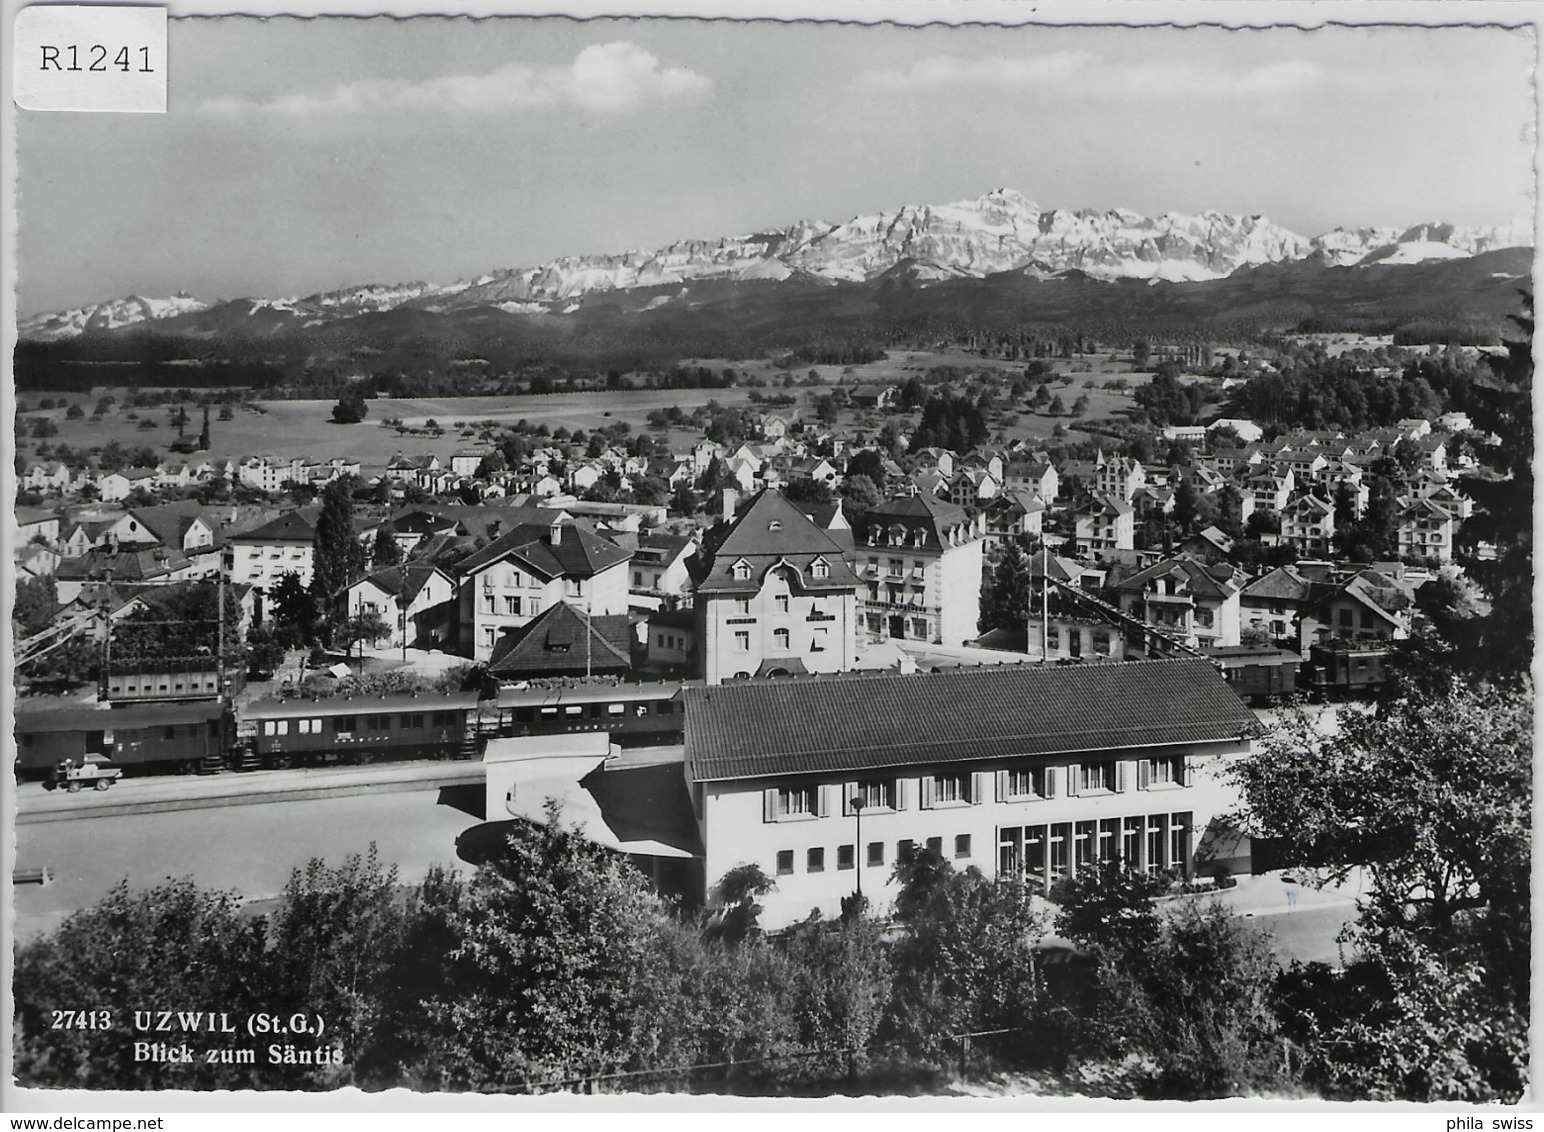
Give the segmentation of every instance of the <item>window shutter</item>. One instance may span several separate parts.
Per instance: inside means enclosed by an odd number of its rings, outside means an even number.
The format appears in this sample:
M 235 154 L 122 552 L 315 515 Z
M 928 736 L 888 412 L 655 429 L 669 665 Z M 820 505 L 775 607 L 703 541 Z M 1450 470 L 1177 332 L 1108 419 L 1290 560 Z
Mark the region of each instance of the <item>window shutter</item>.
M 976 772 L 972 774 L 971 785 L 971 793 L 970 802 L 974 805 L 981 804 L 984 800 L 986 776 L 984 772 Z
M 1055 798 L 1057 794 L 1057 786 L 1058 770 L 1054 767 L 1046 767 L 1044 772 L 1045 794 L 1045 798 Z
M 1187 787 L 1191 785 L 1191 777 L 1192 769 L 1189 755 L 1179 755 L 1176 761 L 1176 767 L 1179 783 L 1183 786 Z
M 833 788 L 829 785 L 821 785 L 817 787 L 818 809 L 818 816 L 824 818 L 829 816 L 830 808 L 830 793 Z
M 1000 770 L 996 772 L 996 801 L 1001 802 L 1006 801 L 1008 797 L 1008 772 L 1005 770 Z
M 1149 788 L 1150 771 L 1149 760 L 1143 759 L 1138 761 L 1138 790 L 1145 790 Z
M 910 779 L 901 778 L 896 780 L 894 784 L 894 807 L 898 812 L 907 809 L 909 799 Z
M 1071 764 L 1066 767 L 1067 785 L 1066 790 L 1067 796 L 1077 796 L 1080 792 L 1080 764 Z
M 934 780 L 932 776 L 923 776 L 920 781 L 920 794 L 919 809 L 932 809 L 934 804 Z
M 853 816 L 853 802 L 857 792 L 857 782 L 847 782 L 842 785 L 843 795 L 842 812 L 844 816 Z
M 773 788 L 766 788 L 763 793 L 764 805 L 763 810 L 763 822 L 774 822 L 777 817 L 777 790 Z
M 1128 763 L 1123 760 L 1116 763 L 1116 775 L 1115 788 L 1117 792 L 1125 792 L 1128 788 Z

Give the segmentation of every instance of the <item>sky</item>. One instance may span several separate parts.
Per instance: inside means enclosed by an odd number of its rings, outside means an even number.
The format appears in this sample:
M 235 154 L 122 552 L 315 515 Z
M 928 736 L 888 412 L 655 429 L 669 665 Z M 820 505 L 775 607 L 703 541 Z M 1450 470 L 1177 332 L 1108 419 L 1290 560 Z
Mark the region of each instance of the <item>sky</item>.
M 449 281 L 566 256 L 656 247 L 684 238 L 716 238 L 809 219 L 832 223 L 905 204 L 937 204 L 1013 187 L 1044 207 L 1259 214 L 1306 237 L 1340 226 L 1501 223 L 1533 214 L 1533 34 L 1494 28 L 1132 29 L 1115 27 L 917 28 L 683 20 L 320 20 L 178 19 L 170 27 L 170 112 L 163 116 L 17 112 L 18 314 L 67 308 L 133 294 L 160 297 L 184 290 L 204 300 L 302 295 L 365 282 Z

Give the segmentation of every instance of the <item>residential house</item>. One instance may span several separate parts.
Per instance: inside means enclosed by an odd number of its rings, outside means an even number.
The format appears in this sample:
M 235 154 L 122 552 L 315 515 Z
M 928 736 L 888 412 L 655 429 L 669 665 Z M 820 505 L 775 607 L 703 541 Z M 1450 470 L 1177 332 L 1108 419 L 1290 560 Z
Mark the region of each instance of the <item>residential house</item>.
M 493 448 L 485 446 L 458 449 L 453 453 L 450 462 L 450 471 L 458 477 L 467 478 L 475 477 L 484 458 L 492 454 Z
M 694 632 L 701 654 L 702 673 L 708 684 L 752 676 L 848 671 L 856 660 L 857 591 L 862 582 L 847 563 L 842 545 L 828 532 L 820 529 L 800 508 L 776 491 L 768 488 L 753 497 L 720 535 L 710 541 L 692 562 Z
M 630 564 L 631 578 L 629 589 L 632 603 L 648 609 L 671 608 L 688 598 L 691 591 L 691 580 L 687 562 L 700 546 L 697 534 L 679 535 L 648 532 L 639 534 Z
M 1265 633 L 1274 641 L 1291 640 L 1298 641 L 1300 616 L 1313 604 L 1316 593 L 1313 582 L 1292 565 L 1286 565 L 1271 570 L 1247 583 L 1240 592 L 1241 621 L 1243 625 Z
M 250 530 L 230 535 L 228 539 L 231 580 L 236 583 L 253 585 L 265 598 L 285 574 L 294 573 L 304 586 L 312 581 L 315 523 L 319 508 L 305 508 L 288 511 Z
M 988 468 L 964 467 L 959 469 L 948 483 L 948 498 L 955 506 L 972 511 L 978 511 L 1000 492 L 1000 482 Z
M 1306 652 L 1309 645 L 1334 640 L 1361 643 L 1401 640 L 1408 638 L 1413 600 L 1410 592 L 1393 579 L 1377 571 L 1364 570 L 1344 582 L 1329 589 L 1300 619 L 1300 651 Z
M 47 547 L 57 549 L 60 543 L 60 515 L 56 512 L 32 507 L 15 506 L 12 517 L 12 535 L 13 545 L 17 550 L 29 544 L 38 543 Z
M 502 632 L 522 627 L 552 605 L 566 600 L 596 616 L 625 615 L 628 610 L 628 564 L 632 554 L 561 512 L 543 508 L 524 508 L 512 513 L 513 528 L 458 564 L 459 584 L 458 643 L 463 653 L 481 661 L 490 658 Z
M 1320 557 L 1332 551 L 1335 532 L 1335 510 L 1333 504 L 1315 495 L 1302 495 L 1286 506 L 1281 513 L 1280 544 L 1293 547 L 1302 557 Z
M 349 616 L 378 615 L 387 626 L 387 633 L 375 643 L 395 647 L 412 647 L 422 649 L 443 649 L 455 637 L 457 605 L 455 580 L 448 572 L 428 563 L 411 562 L 377 571 L 348 587 L 346 601 Z
M 1060 479 L 1055 465 L 1048 460 L 1035 460 L 1010 462 L 1004 466 L 1002 486 L 1005 492 L 1033 492 L 1048 505 L 1056 501 L 1060 484 Z
M 1074 510 L 1074 540 L 1079 553 L 1094 554 L 1112 550 L 1130 550 L 1134 548 L 1134 509 L 1130 503 L 1121 498 L 1095 493 L 1086 497 Z
M 773 681 L 686 690 L 685 776 L 703 848 L 702 894 L 737 865 L 756 864 L 777 886 L 761 898 L 763 927 L 774 930 L 805 919 L 813 908 L 832 919 L 859 886 L 879 916 L 887 916 L 899 891 L 894 864 L 925 848 L 959 868 L 975 867 L 991 879 L 1020 881 L 1041 892 L 1062 877 L 1121 859 L 1144 872 L 1192 875 L 1209 868 L 1202 842 L 1213 817 L 1228 807 L 1225 793 L 1207 787 L 1207 764 L 1248 751 L 1255 718 L 1206 660 L 1187 659 L 1136 664 L 991 666 L 929 674 L 859 677 L 852 681 Z
M 1044 516 L 1047 509 L 1045 501 L 1038 495 L 1032 492 L 1010 490 L 1004 492 L 988 502 L 982 513 L 985 520 L 985 534 L 990 545 L 998 545 L 1024 537 L 1037 537 L 1042 533 Z
M 1193 647 L 1238 645 L 1241 641 L 1240 598 L 1244 577 L 1228 564 L 1210 565 L 1179 555 L 1125 577 L 1108 587 L 1122 612 Z
M 1130 503 L 1135 492 L 1147 482 L 1146 473 L 1141 463 L 1134 458 L 1118 456 L 1107 457 L 1101 450 L 1096 457 L 1092 487 L 1094 491 Z
M 1397 531 L 1399 554 L 1404 557 L 1432 558 L 1444 562 L 1451 561 L 1460 518 L 1429 496 L 1411 502 L 1398 512 Z
M 867 631 L 873 636 L 957 646 L 976 636 L 986 533 L 986 517 L 929 495 L 895 497 L 878 504 L 853 529 L 853 562 L 865 585 L 862 614 Z

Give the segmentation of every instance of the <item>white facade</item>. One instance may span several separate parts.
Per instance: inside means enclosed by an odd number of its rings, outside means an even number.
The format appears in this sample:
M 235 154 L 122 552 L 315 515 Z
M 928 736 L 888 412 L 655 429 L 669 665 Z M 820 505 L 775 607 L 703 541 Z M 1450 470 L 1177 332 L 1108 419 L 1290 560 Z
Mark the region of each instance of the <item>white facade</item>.
M 974 866 L 990 877 L 1016 877 L 1041 886 L 1097 860 L 1125 858 L 1146 871 L 1188 870 L 1199 836 L 1213 816 L 1238 804 L 1218 777 L 1222 758 L 1248 750 L 1245 742 L 1199 748 L 1139 750 L 1079 758 L 1006 760 L 909 768 L 860 777 L 699 783 L 693 787 L 705 853 L 705 880 L 709 887 L 738 864 L 756 864 L 778 887 L 763 899 L 762 926 L 774 930 L 804 919 L 813 907 L 832 918 L 859 884 L 877 914 L 884 915 L 900 890 L 891 878 L 897 854 L 931 844 L 959 868 Z M 850 804 L 855 795 L 868 799 L 859 818 Z

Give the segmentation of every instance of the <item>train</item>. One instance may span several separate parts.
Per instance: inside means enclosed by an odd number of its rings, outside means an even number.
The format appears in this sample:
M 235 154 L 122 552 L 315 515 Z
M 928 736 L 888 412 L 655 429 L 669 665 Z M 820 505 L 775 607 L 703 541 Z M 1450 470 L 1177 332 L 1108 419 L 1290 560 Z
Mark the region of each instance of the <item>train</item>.
M 1385 664 L 1388 653 L 1388 642 L 1355 642 L 1331 641 L 1311 646 L 1308 664 L 1307 691 L 1316 698 L 1337 699 L 1372 695 L 1387 683 Z
M 1204 650 L 1206 654 L 1220 669 L 1225 679 L 1240 698 L 1253 705 L 1260 706 L 1280 702 L 1298 693 L 1301 658 L 1296 652 L 1271 646 L 1239 645 L 1214 647 Z
M 619 746 L 674 744 L 685 739 L 680 681 L 656 683 L 505 687 L 482 699 L 476 692 L 260 701 L 238 709 L 226 701 L 130 705 L 109 710 L 63 706 L 16 709 L 17 778 L 43 780 L 66 758 L 79 765 L 92 754 L 123 768 L 125 775 L 212 773 L 413 760 L 479 758 L 487 738 L 606 730 Z

